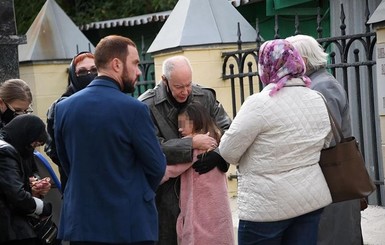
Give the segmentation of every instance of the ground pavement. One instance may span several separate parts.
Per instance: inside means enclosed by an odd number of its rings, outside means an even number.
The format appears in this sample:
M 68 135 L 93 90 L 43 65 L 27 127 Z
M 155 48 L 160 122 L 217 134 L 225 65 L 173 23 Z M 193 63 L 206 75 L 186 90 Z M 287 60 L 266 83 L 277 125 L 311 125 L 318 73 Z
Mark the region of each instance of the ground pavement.
M 361 212 L 361 218 L 362 231 L 365 245 L 385 245 L 385 207 L 372 205 L 369 205 L 368 208 Z M 237 207 L 236 198 L 233 194 L 230 198 L 230 204 L 233 216 L 234 231 L 236 236 L 237 232 L 238 220 L 238 212 Z

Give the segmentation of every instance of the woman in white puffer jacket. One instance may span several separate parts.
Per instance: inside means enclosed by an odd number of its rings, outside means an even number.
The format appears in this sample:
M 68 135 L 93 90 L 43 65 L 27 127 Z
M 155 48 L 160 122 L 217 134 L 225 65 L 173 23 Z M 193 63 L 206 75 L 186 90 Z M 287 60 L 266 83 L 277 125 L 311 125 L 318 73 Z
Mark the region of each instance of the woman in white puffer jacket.
M 228 162 L 239 166 L 238 183 L 238 198 L 239 214 L 238 241 L 239 245 L 250 244 L 316 244 L 319 219 L 323 208 L 332 202 L 328 187 L 318 163 L 321 149 L 329 145 L 332 134 L 327 110 L 322 96 L 309 88 L 311 80 L 305 75 L 305 65 L 301 57 L 291 44 L 285 40 L 277 39 L 263 44 L 260 49 L 258 68 L 261 81 L 265 86 L 262 91 L 249 97 L 243 104 L 231 125 L 222 138 L 219 147 L 221 156 Z

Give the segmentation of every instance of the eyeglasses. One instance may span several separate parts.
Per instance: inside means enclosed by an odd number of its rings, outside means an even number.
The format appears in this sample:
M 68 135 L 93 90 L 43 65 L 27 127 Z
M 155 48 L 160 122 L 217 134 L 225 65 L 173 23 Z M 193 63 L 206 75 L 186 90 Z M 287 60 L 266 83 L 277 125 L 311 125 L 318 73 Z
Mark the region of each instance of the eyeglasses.
M 33 110 L 30 104 L 28 108 L 29 109 L 23 110 L 17 110 L 13 108 L 10 104 L 4 102 L 7 108 L 13 112 L 14 114 L 14 116 L 26 114 L 29 114 L 33 112 Z
M 83 76 L 87 76 L 88 74 L 97 75 L 98 73 L 97 68 L 95 67 L 90 68 L 92 69 L 81 68 L 77 71 L 76 70 L 76 74 L 78 77 Z

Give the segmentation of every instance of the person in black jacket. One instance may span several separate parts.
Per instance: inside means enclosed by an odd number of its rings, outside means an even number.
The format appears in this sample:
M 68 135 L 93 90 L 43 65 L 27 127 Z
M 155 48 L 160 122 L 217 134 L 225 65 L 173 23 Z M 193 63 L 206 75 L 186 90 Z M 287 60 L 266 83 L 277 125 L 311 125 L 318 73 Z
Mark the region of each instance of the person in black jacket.
M 33 113 L 32 105 L 32 94 L 30 88 L 26 82 L 20 79 L 8 79 L 0 84 L 0 129 L 7 125 L 11 120 L 20 115 Z M 25 162 L 24 166 L 25 170 L 25 174 L 30 177 L 30 183 L 38 183 L 38 179 L 40 179 L 38 169 L 33 156 L 23 159 Z M 51 184 L 47 181 L 47 185 L 42 186 L 40 185 L 34 185 L 33 192 L 34 196 L 43 196 L 47 194 L 51 188 Z
M 18 116 L 8 123 L 4 128 L 0 130 L 0 244 L 21 244 L 25 245 L 34 244 L 39 244 L 36 235 L 29 222 L 30 217 L 41 218 L 47 217 L 51 214 L 52 208 L 50 203 L 46 203 L 42 200 L 32 195 L 29 177 L 25 171 L 25 163 L 24 159 L 31 157 L 35 148 L 42 145 L 46 142 L 47 136 L 44 123 L 39 117 L 29 114 Z
M 81 52 L 75 56 L 72 61 L 69 68 L 68 81 L 68 86 L 66 90 L 59 99 L 56 100 L 50 107 L 47 112 L 47 129 L 49 137 L 45 146 L 44 150 L 51 159 L 58 167 L 60 175 L 61 188 L 62 194 L 63 192 L 68 178 L 62 169 L 62 168 L 57 155 L 55 142 L 54 135 L 54 120 L 55 110 L 56 104 L 62 100 L 83 89 L 97 76 L 97 69 L 95 65 L 94 59 L 94 55 L 89 52 Z

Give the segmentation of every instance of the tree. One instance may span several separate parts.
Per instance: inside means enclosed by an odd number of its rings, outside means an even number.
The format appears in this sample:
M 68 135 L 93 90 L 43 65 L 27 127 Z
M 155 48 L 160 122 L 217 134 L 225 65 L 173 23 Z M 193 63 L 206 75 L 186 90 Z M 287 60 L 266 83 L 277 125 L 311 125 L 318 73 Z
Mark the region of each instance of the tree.
M 77 26 L 92 22 L 105 20 L 122 18 L 135 16 L 169 10 L 173 9 L 178 0 L 143 0 L 139 1 L 135 0 L 56 0 L 56 1 L 73 21 Z M 18 33 L 21 34 L 25 34 L 45 2 L 45 0 L 40 0 L 28 1 L 27 5 L 25 0 L 14 0 L 15 11 Z
M 26 1 L 20 0 L 14 0 L 14 6 L 15 10 L 16 22 L 18 33 L 19 34 L 25 34 L 45 2 L 45 0 L 39 0 L 29 1 L 26 5 Z

